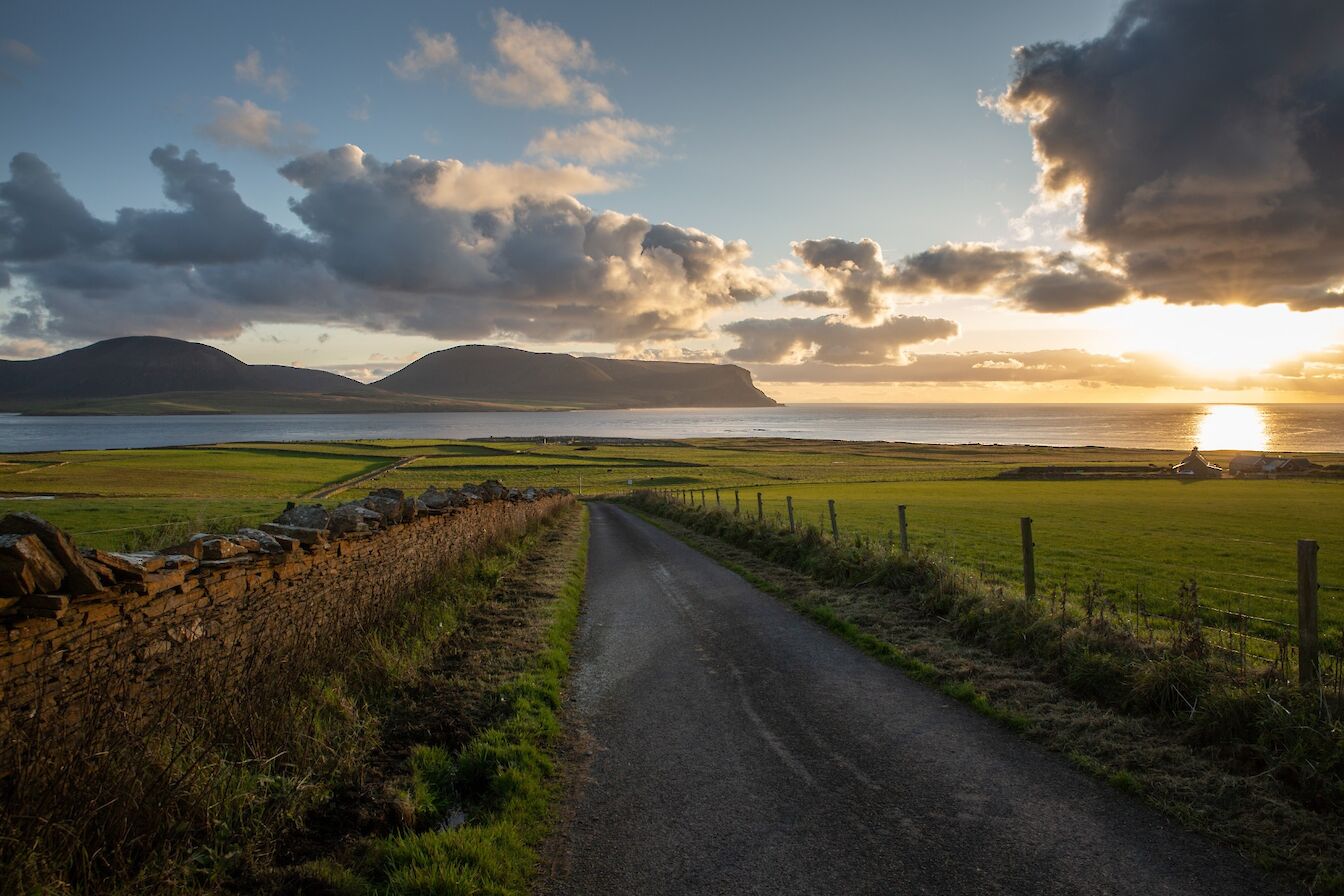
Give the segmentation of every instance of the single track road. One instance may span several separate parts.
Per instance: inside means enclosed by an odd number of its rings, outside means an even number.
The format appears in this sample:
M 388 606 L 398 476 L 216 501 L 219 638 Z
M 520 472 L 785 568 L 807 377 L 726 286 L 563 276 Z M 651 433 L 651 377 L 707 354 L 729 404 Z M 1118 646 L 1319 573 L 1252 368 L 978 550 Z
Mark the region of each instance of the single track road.
M 570 711 L 592 753 L 554 845 L 554 892 L 579 896 L 678 894 L 1265 894 L 1291 892 L 1231 851 L 1198 836 L 954 700 L 876 661 L 669 535 L 611 504 L 592 504 L 588 594 L 577 642 Z

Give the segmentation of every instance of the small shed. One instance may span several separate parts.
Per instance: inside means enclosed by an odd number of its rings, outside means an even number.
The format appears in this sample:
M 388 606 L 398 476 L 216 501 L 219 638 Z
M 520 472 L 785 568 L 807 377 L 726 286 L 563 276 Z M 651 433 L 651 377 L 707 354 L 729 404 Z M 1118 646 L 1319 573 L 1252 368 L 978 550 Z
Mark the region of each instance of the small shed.
M 1185 459 L 1172 467 L 1172 471 L 1177 477 L 1194 479 L 1213 478 L 1220 478 L 1223 473 L 1223 468 L 1204 459 L 1196 446 Z

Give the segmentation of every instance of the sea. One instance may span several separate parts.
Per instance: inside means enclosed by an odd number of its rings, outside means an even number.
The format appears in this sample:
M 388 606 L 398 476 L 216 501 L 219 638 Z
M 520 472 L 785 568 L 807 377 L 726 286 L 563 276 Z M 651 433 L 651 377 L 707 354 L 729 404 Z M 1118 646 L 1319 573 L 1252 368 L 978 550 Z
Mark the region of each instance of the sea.
M 1250 452 L 1344 452 L 1344 404 L 801 404 L 771 408 L 268 415 L 199 415 L 101 417 L 0 415 L 0 453 L 87 449 L 143 448 L 245 441 L 330 441 L 383 438 L 423 440 L 498 437 L 614 437 L 644 439 L 673 439 L 703 437 L 755 437 L 953 444 L 1006 444 L 1187 450 L 1195 445 L 1204 450 L 1234 449 Z

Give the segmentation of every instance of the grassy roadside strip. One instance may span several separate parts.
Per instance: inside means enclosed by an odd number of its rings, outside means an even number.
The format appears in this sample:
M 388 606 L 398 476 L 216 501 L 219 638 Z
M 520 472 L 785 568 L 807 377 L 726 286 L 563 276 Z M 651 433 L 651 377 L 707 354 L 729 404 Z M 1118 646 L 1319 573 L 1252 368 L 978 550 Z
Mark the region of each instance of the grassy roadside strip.
M 1257 683 L 1249 694 L 1220 694 L 1207 665 L 1190 659 L 1106 652 L 1113 640 L 1130 647 L 1125 635 L 1100 626 L 1065 626 L 1066 620 L 1044 618 L 1019 598 L 989 592 L 971 576 L 934 568 L 924 559 L 868 555 L 862 546 L 836 545 L 806 532 L 797 537 L 719 514 L 635 499 L 625 506 L 808 615 L 865 651 L 1020 731 L 1113 786 L 1137 796 L 1190 826 L 1226 842 L 1264 866 L 1281 870 L 1309 884 L 1315 893 L 1344 893 L 1344 860 L 1328 833 L 1341 819 L 1326 790 L 1344 746 L 1330 747 L 1331 724 L 1313 721 L 1272 683 Z M 1235 736 L 1260 724 L 1252 712 L 1222 745 L 1213 740 L 1225 730 L 1218 717 L 1231 705 L 1251 709 L 1260 701 L 1281 708 L 1263 740 L 1235 741 Z M 1152 708 L 1154 698 L 1174 699 L 1184 687 L 1195 709 L 1183 699 L 1168 708 Z M 1308 790 L 1299 774 L 1324 775 Z M 1170 678 L 1171 668 L 1195 676 L 1193 688 L 1187 678 Z M 1141 666 L 1145 662 L 1158 662 L 1161 677 Z
M 527 662 L 523 671 L 501 685 L 491 699 L 500 706 L 492 723 L 454 754 L 440 746 L 420 744 L 411 749 L 405 773 L 406 789 L 413 807 L 414 827 L 363 842 L 345 859 L 315 861 L 301 871 L 306 878 L 322 884 L 322 891 L 345 896 L 398 896 L 414 894 L 526 894 L 538 865 L 537 848 L 548 832 L 559 790 L 554 776 L 561 735 L 559 715 L 571 648 L 585 586 L 587 562 L 587 512 L 585 507 L 577 550 L 548 607 L 544 647 Z M 457 825 L 449 820 L 459 811 Z

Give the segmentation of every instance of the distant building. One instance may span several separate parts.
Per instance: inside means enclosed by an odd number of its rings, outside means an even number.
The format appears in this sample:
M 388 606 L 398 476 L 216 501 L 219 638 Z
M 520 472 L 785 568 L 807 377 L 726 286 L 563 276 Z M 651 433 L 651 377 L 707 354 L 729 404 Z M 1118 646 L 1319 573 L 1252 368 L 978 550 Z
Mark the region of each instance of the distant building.
M 1172 473 L 1179 477 L 1195 479 L 1210 478 L 1220 478 L 1223 473 L 1223 468 L 1206 460 L 1195 447 L 1185 459 L 1172 467 Z
M 1263 455 L 1258 456 L 1252 455 L 1238 455 L 1229 462 L 1229 472 L 1235 475 L 1256 474 L 1266 472 L 1266 466 L 1271 459 Z
M 1302 474 L 1325 468 L 1305 458 L 1282 458 L 1278 457 L 1244 455 L 1233 458 L 1229 466 L 1230 472 L 1238 476 L 1283 475 Z

